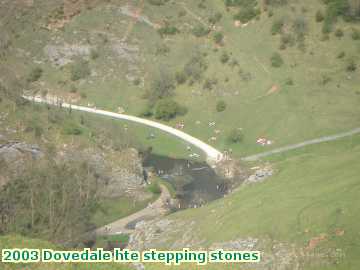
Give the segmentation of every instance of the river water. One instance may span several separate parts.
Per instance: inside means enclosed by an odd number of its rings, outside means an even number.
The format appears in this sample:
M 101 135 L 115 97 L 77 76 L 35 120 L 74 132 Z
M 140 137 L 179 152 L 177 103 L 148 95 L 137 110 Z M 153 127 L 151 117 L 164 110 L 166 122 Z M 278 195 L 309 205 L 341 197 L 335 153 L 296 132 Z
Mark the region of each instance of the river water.
M 222 197 L 227 193 L 228 188 L 226 180 L 218 176 L 213 169 L 204 162 L 197 162 L 180 159 L 175 159 L 163 156 L 153 154 L 149 154 L 144 157 L 143 164 L 147 171 L 153 171 L 162 179 L 170 183 L 175 188 L 180 205 L 180 208 L 195 208 Z

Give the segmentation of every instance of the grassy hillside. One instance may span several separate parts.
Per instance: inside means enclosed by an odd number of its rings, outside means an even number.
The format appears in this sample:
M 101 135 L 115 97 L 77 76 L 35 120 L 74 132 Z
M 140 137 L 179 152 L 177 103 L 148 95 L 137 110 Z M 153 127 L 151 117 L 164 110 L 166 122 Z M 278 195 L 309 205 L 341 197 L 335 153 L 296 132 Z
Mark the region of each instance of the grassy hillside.
M 61 96 L 82 104 L 91 105 L 116 111 L 121 107 L 121 111 L 136 115 L 141 114 L 147 106 L 146 92 L 152 87 L 154 79 L 164 73 L 174 76 L 187 66 L 193 74 L 183 84 L 176 83 L 173 99 L 188 109 L 187 114 L 172 120 L 168 123 L 173 126 L 182 121 L 186 124 L 184 130 L 206 141 L 211 137 L 217 138 L 210 143 L 223 150 L 231 147 L 238 156 L 264 151 L 264 147 L 256 145 L 256 138 L 263 136 L 275 142 L 272 148 L 350 129 L 359 126 L 359 108 L 360 96 L 357 86 L 359 82 L 359 41 L 354 34 L 360 27 L 357 22 L 345 22 L 339 17 L 331 33 L 323 33 L 323 22 L 316 22 L 316 13 L 325 13 L 326 7 L 321 1 L 286 1 L 285 5 L 265 5 L 260 1 L 257 7 L 261 12 L 256 18 L 242 25 L 233 20 L 240 8 L 234 7 L 227 8 L 222 1 L 211 0 L 203 1 L 167 1 L 162 5 L 154 5 L 149 1 L 129 1 L 112 0 L 81 11 L 77 16 L 71 18 L 61 30 L 45 30 L 50 16 L 56 9 L 37 1 L 31 9 L 24 9 L 25 14 L 36 21 L 33 25 L 26 26 L 16 38 L 6 63 L 20 76 L 27 76 L 36 66 L 44 70 L 38 81 L 33 83 L 31 88 L 36 91 Z M 242 128 L 245 137 L 241 143 L 231 145 L 226 138 L 233 128 Z M 81 59 L 88 61 L 79 80 L 71 77 Z M 176 27 L 178 34 L 160 36 L 159 30 L 166 28 Z M 278 67 L 272 65 L 271 59 L 277 52 L 284 63 Z M 217 101 L 226 101 L 226 109 L 222 112 L 216 112 Z M 223 33 L 223 40 L 219 45 L 213 40 L 216 33 Z M 164 146 L 172 153 L 181 151 L 181 147 Z M 196 68 L 200 56 L 205 64 L 202 71 Z M 35 20 L 32 16 L 42 10 L 45 14 Z M 205 34 L 199 30 L 210 27 L 211 31 Z M 216 126 L 209 127 L 209 122 L 216 122 Z M 20 27 L 15 21 L 13 27 Z M 200 78 L 193 78 L 198 72 Z M 133 17 L 139 16 L 138 23 Z M 351 64 L 356 69 L 348 68 Z
M 203 208 L 184 211 L 173 215 L 171 219 L 188 224 L 196 237 L 205 241 L 202 245 L 209 246 L 214 243 L 246 238 L 251 237 L 258 239 L 271 239 L 269 246 L 263 248 L 264 253 L 271 253 L 271 245 L 278 241 L 289 244 L 295 244 L 296 248 L 308 250 L 311 240 L 317 244 L 309 249 L 313 254 L 320 254 L 328 249 L 338 249 L 345 253 L 345 257 L 339 258 L 330 257 L 326 259 L 329 265 L 315 266 L 314 269 L 357 269 L 360 264 L 358 255 L 360 251 L 358 225 L 360 211 L 359 206 L 355 202 L 360 195 L 359 182 L 359 169 L 357 165 L 360 155 L 360 135 L 345 140 L 309 147 L 303 150 L 298 150 L 272 160 L 276 173 L 264 183 L 244 187 L 223 200 L 219 200 Z M 179 232 L 165 234 L 170 244 L 179 239 Z M 323 240 L 316 242 L 316 237 L 325 236 Z M 304 264 L 302 269 L 313 269 L 308 265 Z M 227 266 L 220 266 L 213 269 L 228 269 Z M 177 229 L 188 231 L 185 227 Z M 189 269 L 185 265 L 183 269 Z

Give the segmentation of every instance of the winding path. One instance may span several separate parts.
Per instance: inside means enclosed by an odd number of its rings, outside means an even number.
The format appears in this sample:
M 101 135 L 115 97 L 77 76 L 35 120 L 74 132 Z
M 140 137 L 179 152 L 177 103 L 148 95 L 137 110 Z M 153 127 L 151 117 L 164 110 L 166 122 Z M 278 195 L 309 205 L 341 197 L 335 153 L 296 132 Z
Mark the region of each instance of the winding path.
M 143 220 L 147 220 L 155 218 L 163 215 L 168 212 L 168 208 L 167 203 L 171 200 L 171 196 L 168 190 L 164 185 L 160 185 L 161 190 L 161 194 L 159 198 L 154 202 L 150 204 L 145 208 L 131 215 L 125 217 L 112 223 L 97 229 L 96 231 L 96 235 L 113 235 L 126 233 L 130 233 L 134 231 L 135 224 Z
M 211 164 L 219 162 L 223 159 L 223 154 L 219 151 L 213 147 L 194 137 L 186 133 L 179 130 L 163 124 L 153 121 L 129 115 L 116 113 L 83 106 L 80 106 L 62 102 L 62 100 L 56 97 L 52 98 L 43 98 L 39 96 L 28 96 L 24 95 L 23 98 L 38 103 L 42 103 L 51 105 L 58 106 L 65 108 L 70 108 L 73 110 L 81 111 L 107 116 L 118 119 L 126 120 L 142 124 L 153 127 L 175 136 L 195 146 L 200 149 L 206 154 L 208 163 Z
M 286 146 L 269 151 L 254 155 L 249 156 L 242 158 L 242 160 L 247 161 L 255 161 L 261 158 L 273 155 L 279 153 L 281 153 L 300 148 L 310 145 L 324 142 L 333 141 L 342 138 L 354 135 L 360 133 L 360 128 L 356 128 L 350 131 L 341 133 L 334 135 L 321 137 L 316 139 L 305 141 L 301 143 Z

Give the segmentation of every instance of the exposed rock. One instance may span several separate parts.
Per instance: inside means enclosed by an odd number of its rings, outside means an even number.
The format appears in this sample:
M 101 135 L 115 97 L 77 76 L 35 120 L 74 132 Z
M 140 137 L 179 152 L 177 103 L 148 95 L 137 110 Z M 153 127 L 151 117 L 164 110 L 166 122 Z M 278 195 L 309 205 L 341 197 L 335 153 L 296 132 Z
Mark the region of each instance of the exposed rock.
M 80 57 L 89 56 L 91 51 L 91 46 L 87 45 L 71 44 L 64 44 L 62 45 L 46 45 L 44 48 L 44 53 L 55 66 L 63 66 L 72 62 L 72 58 L 77 56 Z
M 256 169 L 255 173 L 251 175 L 245 180 L 244 184 L 248 184 L 259 183 L 264 181 L 269 177 L 273 175 L 273 170 L 271 166 L 269 165 L 264 166 L 266 167 Z
M 37 145 L 30 145 L 23 142 L 8 142 L 8 143 L 1 145 L 0 146 L 0 158 L 4 159 L 5 162 L 16 166 L 20 165 L 24 158 L 26 158 L 30 157 L 34 159 L 40 158 L 43 155 L 40 149 Z
M 8 182 L 10 176 L 15 177 L 23 172 L 25 168 L 25 163 L 31 160 L 35 160 L 41 158 L 43 154 L 37 145 L 33 145 L 27 144 L 23 142 L 10 142 L 0 145 L 0 164 L 2 172 L 0 178 L 0 187 Z
M 232 179 L 236 178 L 244 180 L 249 174 L 247 170 L 242 166 L 240 162 L 236 160 L 232 160 L 228 159 L 229 160 L 225 160 L 218 164 L 216 166 L 214 169 L 218 175 L 219 175 L 227 179 Z
M 111 151 L 110 149 L 105 153 L 96 149 L 89 149 L 91 148 L 78 151 L 69 150 L 61 154 L 62 158 L 68 161 L 76 161 L 81 160 L 88 163 L 93 172 L 97 177 L 100 184 L 100 188 L 99 192 L 101 196 L 108 197 L 117 197 L 127 195 L 134 197 L 140 200 L 143 200 L 147 198 L 148 194 L 144 192 L 143 185 L 144 183 L 142 173 L 143 170 L 141 160 L 136 149 L 126 149 L 121 152 Z

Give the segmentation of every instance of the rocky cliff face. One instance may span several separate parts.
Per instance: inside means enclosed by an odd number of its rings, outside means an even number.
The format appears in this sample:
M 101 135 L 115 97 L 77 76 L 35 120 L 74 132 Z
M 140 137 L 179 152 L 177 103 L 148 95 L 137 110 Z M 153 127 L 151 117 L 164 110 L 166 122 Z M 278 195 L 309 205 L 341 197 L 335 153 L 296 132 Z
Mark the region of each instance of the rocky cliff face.
M 95 174 L 100 184 L 99 189 L 99 195 L 108 198 L 117 197 L 127 195 L 140 199 L 144 194 L 143 190 L 144 184 L 142 173 L 143 169 L 141 159 L 136 149 L 132 148 L 126 149 L 120 152 L 107 149 L 107 151 L 102 151 L 98 149 L 90 148 L 79 151 L 68 150 L 60 152 L 59 155 L 64 161 L 83 161 L 89 164 L 93 174 Z
M 0 171 L 2 172 L 0 175 L 0 187 L 10 181 L 11 177 L 16 176 L 20 174 L 24 171 L 26 163 L 43 157 L 43 154 L 40 149 L 37 145 L 32 145 L 22 142 L 8 142 L 0 145 Z
M 144 184 L 142 174 L 142 166 L 141 159 L 136 149 L 126 149 L 120 152 L 108 150 L 106 151 L 94 148 L 80 149 L 65 149 L 57 151 L 55 160 L 67 162 L 83 162 L 88 164 L 92 174 L 98 179 L 99 187 L 99 195 L 105 197 L 117 197 L 127 195 L 140 199 L 144 199 Z M 21 174 L 29 163 L 46 157 L 46 155 L 38 145 L 33 145 L 22 142 L 7 142 L 0 145 L 0 169 L 2 173 L 0 175 L 0 187 L 5 184 L 13 178 Z

